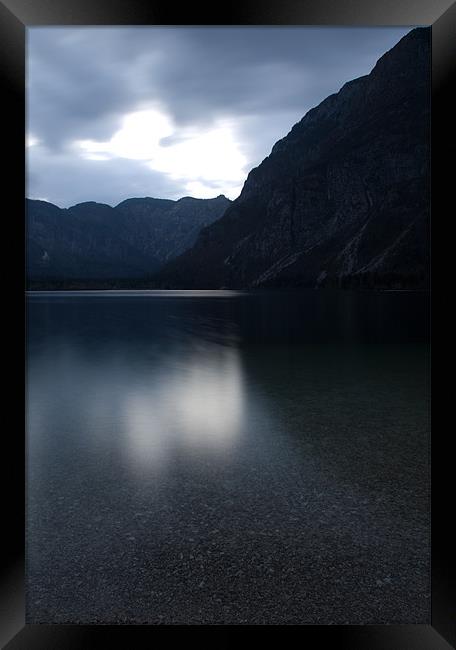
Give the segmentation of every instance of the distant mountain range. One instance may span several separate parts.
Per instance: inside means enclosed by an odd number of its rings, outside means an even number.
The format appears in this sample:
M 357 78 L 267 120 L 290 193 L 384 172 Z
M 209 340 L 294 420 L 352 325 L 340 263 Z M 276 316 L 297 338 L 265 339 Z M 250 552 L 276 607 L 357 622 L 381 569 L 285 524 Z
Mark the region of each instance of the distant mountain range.
M 153 199 L 131 199 L 114 208 L 88 202 L 64 211 L 41 201 L 28 202 L 28 277 L 33 280 L 48 278 L 136 278 L 134 286 L 174 288 L 319 287 L 404 288 L 428 288 L 428 264 L 430 181 L 430 28 L 417 28 L 408 33 L 397 45 L 381 57 L 370 74 L 346 83 L 341 90 L 307 113 L 272 150 L 270 155 L 249 174 L 239 197 L 232 203 L 222 196 L 210 200 L 182 199 L 176 202 Z
M 134 198 L 124 201 L 115 207 L 93 202 L 85 202 L 64 210 L 46 201 L 27 200 L 27 274 L 29 282 L 40 283 L 54 281 L 61 284 L 75 281 L 120 280 L 126 281 L 149 276 L 166 262 L 182 253 L 194 244 L 202 227 L 221 217 L 230 202 L 225 196 L 221 195 L 213 199 L 199 199 L 185 197 L 177 201 L 148 198 Z

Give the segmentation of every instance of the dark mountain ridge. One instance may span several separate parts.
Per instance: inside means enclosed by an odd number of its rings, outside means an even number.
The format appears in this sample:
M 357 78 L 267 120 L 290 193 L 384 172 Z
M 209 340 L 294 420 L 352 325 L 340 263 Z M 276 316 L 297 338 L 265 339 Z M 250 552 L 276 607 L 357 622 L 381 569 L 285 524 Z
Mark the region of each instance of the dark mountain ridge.
M 351 81 L 310 111 L 273 147 L 270 155 L 249 174 L 240 195 L 216 222 L 202 229 L 194 246 L 166 265 L 156 276 L 156 286 L 183 288 L 322 286 L 427 288 L 428 276 L 430 61 L 430 28 L 417 28 L 408 33 L 398 44 L 380 58 L 370 74 Z
M 199 199 L 185 197 L 176 201 L 163 199 L 145 198 L 128 199 L 113 207 L 102 203 L 90 202 L 80 203 L 67 209 L 62 209 L 51 203 L 27 199 L 26 205 L 27 223 L 27 275 L 29 282 L 49 280 L 61 281 L 70 280 L 99 280 L 111 278 L 133 279 L 147 276 L 159 268 L 167 261 L 180 254 L 194 244 L 201 228 L 219 218 L 231 201 L 221 195 L 213 199 Z

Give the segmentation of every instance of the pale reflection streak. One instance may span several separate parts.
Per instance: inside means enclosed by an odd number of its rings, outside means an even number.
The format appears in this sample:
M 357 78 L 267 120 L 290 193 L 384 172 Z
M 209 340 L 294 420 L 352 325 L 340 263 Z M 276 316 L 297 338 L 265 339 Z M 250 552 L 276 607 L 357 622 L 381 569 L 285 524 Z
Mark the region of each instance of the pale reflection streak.
M 164 469 L 176 451 L 216 454 L 224 454 L 238 444 L 242 429 L 244 406 L 242 370 L 239 353 L 235 348 L 207 347 L 182 360 L 181 364 L 160 373 L 162 380 L 159 384 L 145 385 L 127 392 L 122 402 L 123 431 L 127 454 L 134 467 Z

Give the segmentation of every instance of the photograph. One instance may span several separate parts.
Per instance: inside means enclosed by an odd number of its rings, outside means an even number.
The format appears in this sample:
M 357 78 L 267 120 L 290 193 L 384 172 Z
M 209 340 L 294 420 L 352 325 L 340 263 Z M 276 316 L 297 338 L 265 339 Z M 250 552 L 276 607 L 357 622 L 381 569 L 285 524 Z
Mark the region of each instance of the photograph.
M 214 5 L 68 0 L 0 0 L 0 79 L 3 121 L 4 289 L 4 519 L 0 576 L 0 646 L 6 650 L 82 650 L 188 642 L 188 628 L 198 646 L 288 645 L 297 633 L 304 646 L 364 650 L 450 650 L 456 647 L 454 544 L 450 533 L 454 467 L 447 422 L 452 422 L 451 340 L 438 318 L 445 304 L 434 292 L 450 283 L 452 191 L 455 150 L 456 3 L 450 0 L 388 2 L 271 0 Z M 451 330 L 451 313 L 445 308 L 445 326 Z
M 26 322 L 25 450 L 26 454 L 25 619 L 27 625 L 431 625 L 430 462 L 430 340 L 431 26 L 215 25 L 32 25 L 25 33 L 26 186 L 25 227 Z

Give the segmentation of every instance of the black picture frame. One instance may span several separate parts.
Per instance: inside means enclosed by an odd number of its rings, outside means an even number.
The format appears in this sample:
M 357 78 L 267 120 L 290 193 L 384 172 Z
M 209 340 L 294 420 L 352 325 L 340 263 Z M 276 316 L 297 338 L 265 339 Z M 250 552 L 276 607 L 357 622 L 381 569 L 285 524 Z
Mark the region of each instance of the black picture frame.
M 435 254 L 440 228 L 451 212 L 452 171 L 446 160 L 455 161 L 455 146 L 451 126 L 455 106 L 450 100 L 456 65 L 456 5 L 446 0 L 367 0 L 280 0 L 242 0 L 235 4 L 205 6 L 190 3 L 181 7 L 159 0 L 3 0 L 0 4 L 0 69 L 3 89 L 2 98 L 4 159 L 5 163 L 3 201 L 4 250 L 12 254 L 13 263 L 5 271 L 5 283 L 12 317 L 3 318 L 9 329 L 5 336 L 6 348 L 14 337 L 17 341 L 12 363 L 4 369 L 8 389 L 17 401 L 8 399 L 4 412 L 12 419 L 3 428 L 3 472 L 8 482 L 4 495 L 3 558 L 0 588 L 0 642 L 10 650 L 109 647 L 118 641 L 125 647 L 137 648 L 160 642 L 164 633 L 167 643 L 181 640 L 181 629 L 149 626 L 34 626 L 25 624 L 25 526 L 24 507 L 25 463 L 24 422 L 25 404 L 23 364 L 25 271 L 24 247 L 25 149 L 24 145 L 25 77 L 25 28 L 40 25 L 133 25 L 140 24 L 163 25 L 425 25 L 432 26 L 432 200 L 432 287 L 444 276 L 438 269 L 444 256 Z M 432 427 L 432 614 L 431 625 L 299 626 L 299 642 L 312 648 L 324 646 L 371 650 L 444 650 L 456 645 L 456 610 L 452 577 L 452 535 L 447 529 L 451 515 L 452 460 L 446 445 L 447 425 L 441 429 Z M 225 645 L 229 636 L 243 634 L 248 626 L 217 627 L 198 635 L 199 642 L 218 647 Z M 256 644 L 263 640 L 284 643 L 283 633 L 289 631 L 280 626 L 268 626 L 267 630 L 254 628 Z M 433 397 L 433 414 L 445 398 Z

